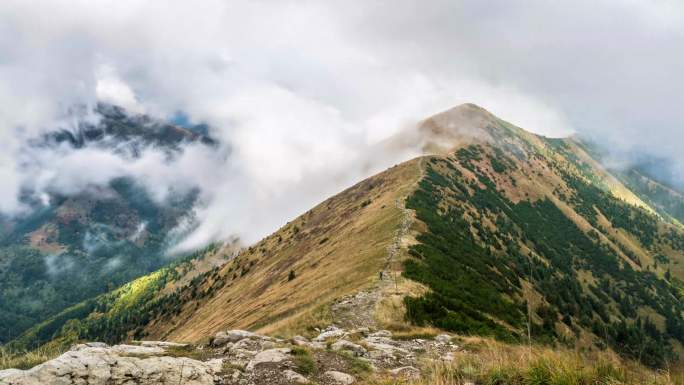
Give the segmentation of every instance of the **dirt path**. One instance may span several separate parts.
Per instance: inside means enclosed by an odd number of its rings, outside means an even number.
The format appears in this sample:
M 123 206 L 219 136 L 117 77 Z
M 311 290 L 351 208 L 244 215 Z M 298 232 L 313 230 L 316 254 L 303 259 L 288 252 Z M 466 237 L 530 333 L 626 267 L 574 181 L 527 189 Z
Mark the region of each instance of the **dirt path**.
M 400 226 L 396 230 L 391 243 L 387 248 L 387 255 L 383 268 L 379 273 L 379 279 L 373 288 L 359 292 L 353 295 L 344 297 L 331 306 L 333 323 L 344 328 L 354 328 L 363 327 L 374 328 L 378 327 L 375 317 L 375 309 L 378 302 L 388 293 L 395 291 L 400 273 L 399 258 L 404 239 L 408 235 L 414 220 L 413 211 L 405 207 L 405 202 L 409 194 L 415 190 L 424 172 L 424 159 L 421 159 L 419 165 L 421 175 L 414 183 L 406 194 L 396 199 L 395 205 L 402 213 Z

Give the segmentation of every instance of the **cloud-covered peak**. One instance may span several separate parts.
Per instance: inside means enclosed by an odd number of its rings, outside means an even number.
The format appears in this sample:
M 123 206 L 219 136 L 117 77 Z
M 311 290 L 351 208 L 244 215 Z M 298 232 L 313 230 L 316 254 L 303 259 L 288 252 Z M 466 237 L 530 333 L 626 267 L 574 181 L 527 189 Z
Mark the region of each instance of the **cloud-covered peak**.
M 684 170 L 679 143 L 683 138 L 678 115 L 681 78 L 684 9 L 668 1 L 642 5 L 632 2 L 582 1 L 560 4 L 537 1 L 454 2 L 384 1 L 370 3 L 209 0 L 199 5 L 185 1 L 154 2 L 41 0 L 28 2 L 10 0 L 0 4 L 0 179 L 0 212 L 17 212 L 28 163 L 62 165 L 37 174 L 35 184 L 88 185 L 111 176 L 111 170 L 144 178 L 150 186 L 175 186 L 178 180 L 201 187 L 204 206 L 197 209 L 202 225 L 189 244 L 198 244 L 234 233 L 254 241 L 331 193 L 398 160 L 374 153 L 389 138 L 437 112 L 465 102 L 477 103 L 501 118 L 535 133 L 559 137 L 576 131 L 629 152 L 656 152 Z M 77 124 L 67 111 L 77 105 L 93 106 L 102 101 L 166 121 L 181 113 L 193 124 L 206 124 L 218 144 L 209 152 L 195 145 L 182 145 L 182 154 L 171 163 L 157 151 L 133 160 L 91 150 L 91 159 L 64 149 L 57 159 L 38 151 L 25 152 L 26 142 L 58 127 Z M 66 166 L 80 167 L 79 172 L 65 173 Z

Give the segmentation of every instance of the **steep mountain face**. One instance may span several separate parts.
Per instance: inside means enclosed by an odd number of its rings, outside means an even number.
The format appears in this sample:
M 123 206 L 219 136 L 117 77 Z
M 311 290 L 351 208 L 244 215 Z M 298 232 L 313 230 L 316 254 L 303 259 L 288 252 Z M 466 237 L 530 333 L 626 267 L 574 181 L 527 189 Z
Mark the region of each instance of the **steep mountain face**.
M 684 232 L 679 223 L 668 220 L 655 208 L 601 167 L 575 140 L 541 138 L 503 121 L 475 105 L 463 105 L 428 119 L 420 124 L 418 138 L 427 155 L 388 169 L 323 202 L 257 244 L 232 257 L 233 250 L 213 247 L 184 265 L 154 273 L 52 319 L 15 341 L 21 346 L 53 340 L 102 339 L 111 342 L 144 337 L 196 343 L 225 328 L 246 328 L 279 335 L 311 334 L 315 328 L 333 323 L 347 327 L 367 326 L 400 329 L 410 324 L 435 327 L 463 334 L 487 335 L 509 341 L 563 344 L 585 348 L 608 348 L 656 367 L 683 352 L 684 272 Z M 198 274 L 191 265 L 208 258 L 217 262 Z
M 649 207 L 614 178 L 599 169 L 594 161 L 570 140 L 552 140 L 531 135 L 492 117 L 482 128 L 486 136 L 443 156 L 431 158 L 419 188 L 407 201 L 407 205 L 428 228 L 409 251 L 414 258 L 407 260 L 404 275 L 432 288 L 424 297 L 407 299 L 407 317 L 416 323 L 432 325 L 464 333 L 487 334 L 506 339 L 520 339 L 525 336 L 528 316 L 532 321 L 531 334 L 536 340 L 559 341 L 581 346 L 606 344 L 618 351 L 651 365 L 662 365 L 671 355 L 671 349 L 681 350 L 683 339 L 681 272 L 672 273 L 683 259 L 684 235 L 680 227 L 664 221 Z M 439 119 L 448 122 L 450 111 Z
M 189 215 L 197 195 L 196 191 L 172 194 L 167 201 L 161 203 L 154 200 L 143 187 L 131 178 L 123 177 L 112 180 L 107 186 L 93 187 L 75 194 L 67 194 L 56 191 L 43 196 L 41 202 L 36 202 L 28 190 L 25 194 L 25 203 L 33 209 L 26 215 L 0 219 L 0 340 L 0 344 L 18 336 L 21 332 L 70 306 L 115 288 L 135 278 L 155 270 L 171 261 L 163 253 L 175 242 L 174 233 L 179 225 L 192 219 Z M 136 157 L 150 147 L 167 152 L 171 156 L 181 150 L 182 144 L 199 141 L 211 146 L 211 140 L 189 130 L 156 121 L 144 116 L 130 116 L 116 106 L 99 105 L 96 111 L 99 120 L 95 123 L 84 122 L 75 130 L 54 132 L 36 140 L 32 146 L 46 150 L 66 146 L 74 151 L 89 147 L 120 153 L 124 156 Z

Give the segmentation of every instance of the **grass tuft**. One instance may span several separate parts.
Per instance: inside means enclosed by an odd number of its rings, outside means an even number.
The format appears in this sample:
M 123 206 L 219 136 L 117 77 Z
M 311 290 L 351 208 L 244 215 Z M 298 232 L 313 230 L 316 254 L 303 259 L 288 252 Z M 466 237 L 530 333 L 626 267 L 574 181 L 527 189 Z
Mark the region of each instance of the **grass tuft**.
M 294 357 L 294 362 L 297 368 L 297 372 L 303 375 L 309 375 L 316 374 L 318 370 L 316 363 L 311 353 L 307 348 L 301 347 L 293 347 L 291 352 Z
M 0 370 L 8 369 L 12 368 L 26 370 L 56 357 L 63 352 L 62 350 L 46 347 L 44 346 L 32 351 L 22 352 L 12 352 L 4 348 L 0 348 Z

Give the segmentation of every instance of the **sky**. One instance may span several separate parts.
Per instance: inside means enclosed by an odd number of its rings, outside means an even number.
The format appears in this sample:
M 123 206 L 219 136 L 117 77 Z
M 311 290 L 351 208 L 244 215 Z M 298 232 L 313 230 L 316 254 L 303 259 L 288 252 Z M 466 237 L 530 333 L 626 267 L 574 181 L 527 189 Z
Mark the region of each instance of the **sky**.
M 180 185 L 201 188 L 203 204 L 195 209 L 201 226 L 178 247 L 185 250 L 236 234 L 248 242 L 256 241 L 305 210 L 356 181 L 415 154 L 378 154 L 377 143 L 431 115 L 464 102 L 474 102 L 504 119 L 533 132 L 554 137 L 576 134 L 594 138 L 614 151 L 616 159 L 627 163 L 634 154 L 654 154 L 670 160 L 673 177 L 684 181 L 684 153 L 680 149 L 684 134 L 680 113 L 684 56 L 684 5 L 676 1 L 582 0 L 567 2 L 497 0 L 487 1 L 261 1 L 3 0 L 0 7 L 0 213 L 17 216 L 26 210 L 17 197 L 24 188 L 70 194 L 122 175 L 136 176 L 161 201 L 168 189 Z M 27 147 L 29 141 L 44 132 L 76 125 L 70 110 L 75 105 L 93 105 L 99 101 L 119 105 L 134 113 L 143 113 L 163 120 L 182 114 L 191 122 L 208 124 L 221 145 L 213 152 L 191 145 L 173 162 L 152 150 L 135 160 L 100 151 L 44 150 Z

